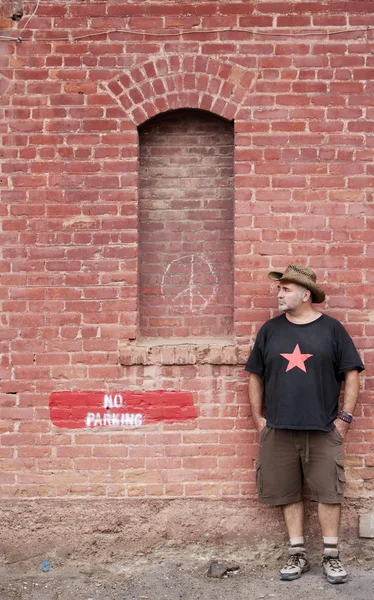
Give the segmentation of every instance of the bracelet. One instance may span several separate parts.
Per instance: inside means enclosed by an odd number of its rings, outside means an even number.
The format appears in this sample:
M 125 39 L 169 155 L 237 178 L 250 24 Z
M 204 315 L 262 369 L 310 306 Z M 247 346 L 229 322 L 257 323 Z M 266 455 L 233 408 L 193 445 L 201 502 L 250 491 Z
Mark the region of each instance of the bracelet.
M 345 411 L 340 411 L 340 413 L 336 417 L 347 423 L 351 423 L 353 420 L 353 418 L 352 414 L 344 412 Z

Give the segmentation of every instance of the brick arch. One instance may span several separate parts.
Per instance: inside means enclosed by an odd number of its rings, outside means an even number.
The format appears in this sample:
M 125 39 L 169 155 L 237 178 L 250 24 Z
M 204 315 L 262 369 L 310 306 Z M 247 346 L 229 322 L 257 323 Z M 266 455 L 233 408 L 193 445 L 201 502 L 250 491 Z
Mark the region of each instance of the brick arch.
M 131 120 L 138 126 L 152 117 L 160 113 L 181 108 L 194 108 L 209 111 L 228 120 L 234 119 L 251 87 L 255 73 L 247 71 L 241 67 L 209 57 L 201 56 L 189 56 L 182 58 L 177 55 L 171 55 L 164 57 L 157 57 L 139 64 L 129 72 L 118 76 L 107 84 L 107 88 L 126 112 Z

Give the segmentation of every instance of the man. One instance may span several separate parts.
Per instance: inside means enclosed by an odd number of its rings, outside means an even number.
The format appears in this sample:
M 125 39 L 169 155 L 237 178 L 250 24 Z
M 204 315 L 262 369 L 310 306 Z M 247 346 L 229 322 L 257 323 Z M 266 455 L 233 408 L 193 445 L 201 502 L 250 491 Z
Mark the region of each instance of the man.
M 278 302 L 283 314 L 267 321 L 259 331 L 252 351 L 245 368 L 249 373 L 249 397 L 254 423 L 260 434 L 260 444 L 257 464 L 257 484 L 259 501 L 268 505 L 281 506 L 290 542 L 288 562 L 280 572 L 280 578 L 284 580 L 297 579 L 310 568 L 304 544 L 303 521 L 304 517 L 303 480 L 309 485 L 312 501 L 318 502 L 318 515 L 323 537 L 323 571 L 329 583 L 345 583 L 349 577 L 339 557 L 338 536 L 345 481 L 342 442 L 349 428 L 357 401 L 359 388 L 359 374 L 364 367 L 349 335 L 340 322 L 316 310 L 312 304 L 324 302 L 325 293 L 317 283 L 316 274 L 309 268 L 290 264 L 284 273 L 271 271 L 268 278 L 278 281 Z M 344 379 L 343 410 L 338 410 L 340 387 Z

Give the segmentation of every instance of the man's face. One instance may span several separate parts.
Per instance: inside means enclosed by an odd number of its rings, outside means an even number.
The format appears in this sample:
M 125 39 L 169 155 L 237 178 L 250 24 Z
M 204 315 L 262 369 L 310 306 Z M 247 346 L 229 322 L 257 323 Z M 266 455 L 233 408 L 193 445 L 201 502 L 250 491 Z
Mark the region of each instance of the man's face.
M 308 296 L 308 292 L 303 288 L 297 284 L 285 281 L 282 281 L 278 286 L 278 308 L 286 312 L 294 310 L 300 307 L 303 303 L 303 299 Z

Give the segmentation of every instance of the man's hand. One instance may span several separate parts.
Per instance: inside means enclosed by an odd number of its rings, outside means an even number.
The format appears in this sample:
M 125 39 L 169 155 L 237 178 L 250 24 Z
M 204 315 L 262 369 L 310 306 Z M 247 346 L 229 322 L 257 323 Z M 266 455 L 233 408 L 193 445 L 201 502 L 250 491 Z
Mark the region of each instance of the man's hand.
M 343 438 L 344 438 L 349 429 L 349 423 L 344 422 L 342 419 L 337 418 L 336 420 L 335 418 L 334 424 L 336 428 Z
M 258 432 L 261 433 L 262 429 L 266 426 L 266 420 L 264 417 L 260 417 L 256 419 L 255 418 L 254 424 L 255 422 L 255 426 Z

